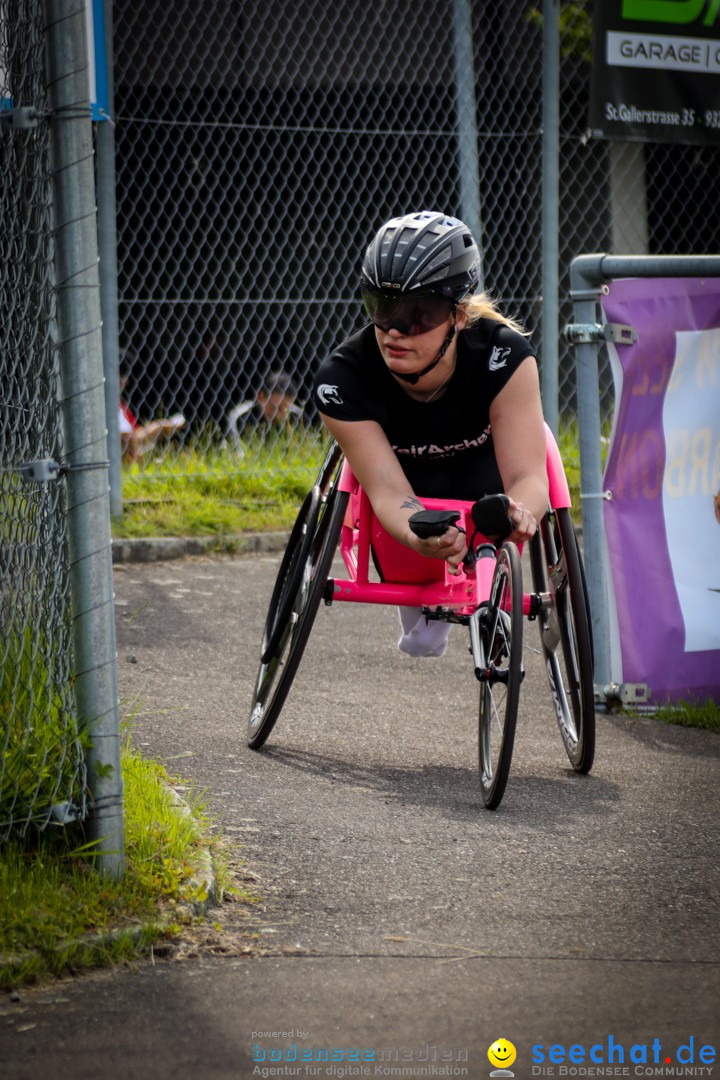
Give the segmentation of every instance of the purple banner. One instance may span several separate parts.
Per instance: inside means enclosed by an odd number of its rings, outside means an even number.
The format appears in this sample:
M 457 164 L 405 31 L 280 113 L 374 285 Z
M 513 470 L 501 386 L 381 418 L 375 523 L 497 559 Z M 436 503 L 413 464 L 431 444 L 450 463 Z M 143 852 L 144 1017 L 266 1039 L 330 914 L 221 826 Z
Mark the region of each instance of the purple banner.
M 638 333 L 635 345 L 609 347 L 616 387 L 616 409 L 613 435 L 603 486 L 613 494 L 605 504 L 605 524 L 617 616 L 617 640 L 623 669 L 618 682 L 648 684 L 653 702 L 720 699 L 720 279 L 634 279 L 613 282 L 602 304 L 608 322 L 632 325 Z

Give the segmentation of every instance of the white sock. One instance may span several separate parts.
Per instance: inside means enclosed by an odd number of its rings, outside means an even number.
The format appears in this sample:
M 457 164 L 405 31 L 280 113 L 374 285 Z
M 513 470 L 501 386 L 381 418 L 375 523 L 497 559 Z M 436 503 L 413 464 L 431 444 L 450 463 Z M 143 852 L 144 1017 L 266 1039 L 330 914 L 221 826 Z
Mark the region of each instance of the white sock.
M 397 610 L 399 615 L 404 635 L 410 633 L 422 616 L 422 609 L 417 607 L 399 606 Z
M 399 613 L 404 632 L 398 643 L 398 649 L 414 657 L 440 657 L 445 653 L 451 627 L 450 623 L 438 620 L 427 620 L 422 614 L 420 609 L 401 607 Z

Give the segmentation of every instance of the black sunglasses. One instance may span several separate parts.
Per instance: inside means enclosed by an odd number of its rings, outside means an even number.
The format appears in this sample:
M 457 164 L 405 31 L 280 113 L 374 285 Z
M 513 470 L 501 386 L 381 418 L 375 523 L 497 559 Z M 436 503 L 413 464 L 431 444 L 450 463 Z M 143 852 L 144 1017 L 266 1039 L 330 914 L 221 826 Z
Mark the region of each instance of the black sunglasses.
M 365 288 L 362 293 L 365 309 L 372 323 L 385 332 L 395 329 L 404 336 L 417 336 L 431 331 L 444 324 L 453 313 L 455 305 L 451 299 L 430 294 L 414 297 L 406 294 L 398 297 L 389 296 L 385 293 Z

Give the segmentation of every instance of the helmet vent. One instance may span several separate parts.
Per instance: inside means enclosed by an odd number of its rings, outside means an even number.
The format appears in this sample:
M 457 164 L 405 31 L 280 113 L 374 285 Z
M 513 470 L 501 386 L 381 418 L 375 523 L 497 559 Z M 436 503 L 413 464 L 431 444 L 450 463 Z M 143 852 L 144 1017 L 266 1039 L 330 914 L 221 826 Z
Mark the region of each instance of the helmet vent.
M 448 246 L 439 251 L 426 267 L 425 271 L 427 275 L 433 274 L 436 270 L 442 269 L 450 265 L 452 257 L 452 248 Z

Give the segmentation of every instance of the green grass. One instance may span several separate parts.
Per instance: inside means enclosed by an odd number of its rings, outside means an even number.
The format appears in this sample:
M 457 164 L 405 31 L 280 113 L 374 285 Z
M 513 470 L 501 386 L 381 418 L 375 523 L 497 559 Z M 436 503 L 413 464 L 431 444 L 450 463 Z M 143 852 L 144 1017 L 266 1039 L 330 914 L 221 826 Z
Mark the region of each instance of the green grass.
M 247 443 L 244 458 L 228 450 L 185 450 L 147 465 L 124 466 L 122 483 L 123 515 L 113 522 L 113 535 L 118 538 L 181 536 L 216 537 L 221 542 L 244 533 L 281 530 L 291 527 L 301 502 L 316 476 L 325 454 L 327 439 L 315 432 L 305 432 L 302 437 L 292 434 L 268 444 L 258 440 Z
M 720 732 L 720 704 L 711 699 L 704 702 L 695 702 L 681 701 L 672 705 L 663 706 L 654 711 L 653 715 L 655 719 L 670 724 L 699 728 L 715 732 Z
M 13 987 L 84 968 L 112 964 L 137 954 L 158 938 L 172 933 L 186 915 L 182 906 L 206 899 L 194 878 L 195 860 L 201 848 L 211 846 L 218 869 L 218 842 L 209 837 L 210 824 L 197 797 L 189 797 L 190 814 L 180 814 L 174 806 L 167 773 L 160 764 L 144 759 L 126 743 L 122 756 L 126 815 L 125 819 L 127 870 L 124 878 L 116 882 L 94 869 L 92 853 L 78 829 L 50 829 L 21 838 L 12 838 L 0 848 L 0 987 Z
M 58 628 L 55 641 L 43 631 L 43 622 L 49 616 L 40 606 L 37 593 L 17 595 L 0 620 L 3 631 L 0 647 L 0 822 L 46 821 L 54 804 L 63 800 L 82 804 L 85 773 L 83 762 L 89 739 L 78 728 L 71 692 L 71 682 L 66 651 Z

